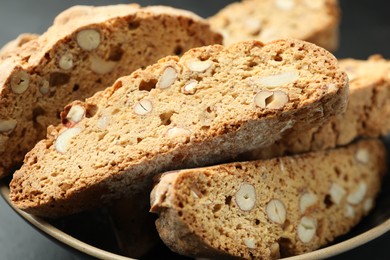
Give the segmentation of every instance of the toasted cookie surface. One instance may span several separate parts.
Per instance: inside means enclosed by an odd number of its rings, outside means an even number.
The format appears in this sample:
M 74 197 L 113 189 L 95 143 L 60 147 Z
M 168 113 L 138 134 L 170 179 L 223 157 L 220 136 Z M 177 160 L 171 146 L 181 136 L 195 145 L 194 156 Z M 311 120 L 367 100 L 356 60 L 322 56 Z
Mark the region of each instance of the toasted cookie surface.
M 76 6 L 61 13 L 55 20 L 53 25 L 41 36 L 25 34 L 4 47 L 0 55 L 0 151 L 0 177 L 8 174 L 12 166 L 22 162 L 24 156 L 37 142 L 45 137 L 47 126 L 60 123 L 60 113 L 66 104 L 77 99 L 83 99 L 111 85 L 120 76 L 127 75 L 139 68 L 149 65 L 168 55 L 180 55 L 185 51 L 193 47 L 221 43 L 221 36 L 211 30 L 207 22 L 199 17 L 189 12 L 160 6 L 141 8 L 137 5 L 115 5 L 102 7 Z
M 384 146 L 380 141 L 374 139 L 362 141 L 340 148 L 260 161 L 233 163 L 216 166 L 169 172 L 163 175 L 151 194 L 151 211 L 160 214 L 156 225 L 162 239 L 175 252 L 194 257 L 213 257 L 226 256 L 250 259 L 272 259 L 305 253 L 316 249 L 350 230 L 372 207 L 380 186 L 381 179 L 386 169 L 386 158 Z
M 236 42 L 253 39 L 259 40 L 267 42 L 273 40 L 281 38 L 290 37 L 308 41 L 321 46 L 331 51 L 337 50 L 338 42 L 338 26 L 340 18 L 339 9 L 337 0 L 245 0 L 241 2 L 231 4 L 209 19 L 210 22 L 214 29 L 220 31 L 224 36 L 224 44 L 229 45 Z
M 182 58 L 168 57 L 145 69 L 136 71 L 129 76 L 118 79 L 113 86 L 82 102 L 76 101 L 67 106 L 62 115 L 62 124 L 48 129 L 48 138 L 40 142 L 27 154 L 24 165 L 16 172 L 10 185 L 12 202 L 20 208 L 36 215 L 49 216 L 59 216 L 99 205 L 112 199 L 140 192 L 149 193 L 153 176 L 159 172 L 186 167 L 202 166 L 231 159 L 241 153 L 257 147 L 268 146 L 280 138 L 284 131 L 291 128 L 295 131 L 303 131 L 309 127 L 323 123 L 329 117 L 345 110 L 347 87 L 347 76 L 338 69 L 336 59 L 324 49 L 309 43 L 297 40 L 280 40 L 265 45 L 256 41 L 244 42 L 226 48 L 220 45 L 216 45 L 193 49 L 184 54 Z
M 270 158 L 290 154 L 294 154 L 331 148 L 347 144 L 360 137 L 377 137 L 387 135 L 390 131 L 390 61 L 386 60 L 378 55 L 373 55 L 367 60 L 344 59 L 339 61 L 340 68 L 348 74 L 350 87 L 349 98 L 346 112 L 331 118 L 328 122 L 321 126 L 310 129 L 302 133 L 288 133 L 279 141 L 267 148 L 256 149 L 253 151 L 242 156 L 247 159 L 251 159 Z

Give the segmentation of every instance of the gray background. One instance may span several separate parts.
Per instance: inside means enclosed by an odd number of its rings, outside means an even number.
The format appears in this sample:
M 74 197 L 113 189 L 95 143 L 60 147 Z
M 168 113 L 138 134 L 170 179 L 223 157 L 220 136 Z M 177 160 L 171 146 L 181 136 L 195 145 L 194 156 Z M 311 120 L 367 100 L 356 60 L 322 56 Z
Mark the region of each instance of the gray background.
M 390 59 L 390 27 L 389 0 L 375 0 L 371 1 L 363 0 L 340 0 L 343 12 L 343 18 L 341 26 L 341 48 L 334 54 L 339 58 L 351 57 L 363 59 L 374 53 L 381 53 L 385 58 Z M 4 200 L 0 198 L 0 260 L 27 259 L 54 259 L 58 260 L 65 259 L 81 259 L 82 257 L 59 246 L 42 235 L 27 224 L 11 210 Z M 22 32 L 42 33 L 51 23 L 56 14 L 68 7 L 77 4 L 91 4 L 98 5 L 120 3 L 125 3 L 129 1 L 104 1 L 44 0 L 27 1 L 21 0 L 0 0 L 0 46 L 13 39 Z M 389 233 L 376 240 L 349 252 L 333 258 L 334 259 L 390 259 L 390 233 Z M 191 9 L 205 17 L 211 15 L 226 4 L 234 1 L 179 0 L 175 1 L 137 1 L 143 5 L 156 4 L 162 4 Z

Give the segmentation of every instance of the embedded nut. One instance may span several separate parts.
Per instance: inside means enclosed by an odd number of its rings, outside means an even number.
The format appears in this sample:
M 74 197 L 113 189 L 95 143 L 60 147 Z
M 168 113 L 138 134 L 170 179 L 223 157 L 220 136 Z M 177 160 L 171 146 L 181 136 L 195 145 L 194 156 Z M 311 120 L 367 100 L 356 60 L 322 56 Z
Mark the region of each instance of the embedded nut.
M 171 171 L 165 173 L 161 176 L 159 181 L 159 185 L 155 186 L 152 191 L 150 197 L 150 212 L 158 213 L 160 211 L 161 207 L 168 207 L 172 205 L 172 201 L 171 200 L 167 198 L 168 192 L 169 187 L 171 186 L 174 179 L 175 179 L 175 175 L 169 173 L 177 172 L 179 171 Z
M 198 190 L 195 190 L 191 189 L 191 192 L 192 196 L 196 199 L 198 199 L 203 196 L 202 195 Z
M 163 183 L 166 185 L 161 185 L 161 184 L 157 186 L 152 190 L 150 198 L 150 203 L 151 207 L 150 208 L 150 212 L 152 212 L 156 213 L 160 211 L 161 207 L 160 205 L 163 204 L 166 198 L 167 188 L 166 189 L 167 184 Z
M 286 210 L 284 205 L 280 200 L 274 199 L 269 202 L 268 203 L 266 207 L 266 212 L 268 217 L 271 221 L 279 224 L 283 224 L 285 222 L 286 218 Z
M 17 94 L 21 94 L 25 92 L 29 86 L 30 81 L 30 77 L 28 73 L 24 71 L 19 71 L 15 73 L 14 73 L 11 79 L 11 88 L 13 92 Z
M 294 6 L 295 5 L 294 0 L 276 0 L 276 5 L 279 9 L 284 10 L 291 10 Z
M 226 45 L 227 41 L 228 40 L 225 40 L 230 38 L 230 33 L 231 35 L 230 31 L 226 30 L 227 29 L 222 29 L 222 26 L 220 30 L 219 28 L 219 33 L 221 34 L 223 39 L 224 39 L 223 41 Z
M 110 116 L 106 115 L 104 115 L 98 120 L 97 124 L 98 128 L 102 130 L 106 129 L 108 125 L 110 120 Z
M 183 87 L 182 92 L 185 94 L 195 94 L 198 83 L 197 81 L 193 80 L 192 80 Z
M 300 240 L 304 243 L 306 243 L 310 242 L 313 238 L 316 232 L 317 225 L 316 221 L 312 218 L 304 216 L 305 217 L 302 217 L 298 226 L 298 236 Z
M 264 90 L 259 92 L 258 92 L 254 98 L 254 103 L 261 108 L 266 108 L 267 104 L 267 100 L 273 96 L 273 92 L 272 91 Z
M 73 66 L 73 57 L 72 53 L 68 52 L 61 57 L 58 64 L 61 69 L 68 70 L 72 68 Z
M 81 128 L 70 128 L 59 134 L 54 144 L 55 149 L 59 152 L 61 153 L 65 153 L 67 150 L 70 140 L 81 132 Z
M 213 62 L 209 60 L 204 61 L 196 60 L 191 60 L 186 63 L 186 65 L 191 71 L 196 72 L 203 72 L 210 68 L 212 66 Z
M 265 87 L 269 88 L 273 88 L 286 85 L 295 82 L 299 77 L 299 73 L 295 70 L 291 70 L 293 71 L 288 71 L 284 72 L 274 75 L 266 76 L 258 78 L 255 82 Z
M 329 84 L 326 84 L 326 86 L 328 90 L 329 93 L 333 93 L 338 91 L 338 90 L 335 84 L 331 83 L 327 83 Z
M 343 187 L 336 183 L 333 183 L 329 191 L 332 201 L 338 205 L 339 205 L 342 199 L 346 193 L 345 189 Z
M 85 110 L 83 106 L 77 105 L 73 105 L 75 106 L 72 106 L 67 115 L 66 118 L 70 121 L 74 123 L 77 123 L 81 121 L 85 114 Z
M 202 204 L 206 206 L 213 204 L 213 202 L 209 199 L 205 200 L 204 201 L 203 199 Z
M 264 90 L 259 92 L 258 92 L 254 98 L 254 102 L 257 106 L 261 108 L 276 109 L 280 109 L 282 108 L 288 103 L 289 99 L 287 95 L 287 94 L 282 91 L 272 91 Z
M 285 166 L 282 160 L 280 160 L 279 163 L 279 167 L 281 172 L 284 173 L 286 172 Z
M 168 88 L 176 81 L 178 74 L 175 68 L 171 67 L 167 67 L 162 74 L 158 81 L 156 85 L 159 88 L 164 89 Z
M 279 259 L 280 257 L 280 247 L 279 243 L 276 242 L 274 243 L 270 246 L 270 250 L 272 259 Z
M 281 91 L 275 91 L 273 95 L 269 101 L 268 105 L 266 107 L 270 109 L 280 109 L 284 107 L 288 102 L 289 100 L 288 96 L 285 92 Z
M 236 203 L 240 209 L 244 211 L 248 211 L 252 210 L 255 205 L 256 201 L 256 194 L 255 189 L 253 185 L 247 183 L 243 183 L 238 190 L 235 195 L 235 199 Z
M 42 80 L 39 87 L 39 92 L 40 90 L 41 94 L 45 95 L 45 94 L 49 93 L 50 89 L 49 82 L 46 80 Z
M 305 4 L 310 8 L 315 9 L 320 9 L 325 5 L 324 0 L 305 0 Z
M 97 30 L 93 29 L 86 29 L 79 32 L 78 33 L 76 38 L 77 42 L 81 49 L 88 51 L 90 51 L 96 49 L 100 44 L 100 34 Z
M 363 208 L 366 213 L 368 213 L 373 207 L 373 205 L 374 203 L 372 198 L 368 198 L 364 201 Z
M 349 81 L 350 84 L 351 82 L 356 80 L 357 78 L 358 80 L 358 76 L 352 72 L 350 72 L 346 71 Z
M 17 124 L 17 121 L 14 119 L 7 119 L 5 120 L 0 120 L 0 132 L 6 132 L 13 131 L 15 128 Z
M 192 132 L 186 129 L 177 127 L 174 127 L 170 129 L 167 132 L 166 136 L 169 138 L 174 138 L 182 136 L 190 136 Z
M 346 73 L 348 77 L 349 81 L 350 82 L 351 82 L 358 78 L 358 75 L 355 67 L 351 66 L 346 66 L 344 69 L 344 70 Z
M 303 70 L 309 70 L 309 64 L 302 64 L 301 67 Z
M 356 205 L 360 203 L 363 199 L 365 195 L 367 190 L 367 186 L 365 182 L 360 182 L 358 188 L 352 193 L 347 197 L 347 202 L 353 205 Z
M 263 42 L 268 42 L 274 40 L 276 40 L 278 38 L 278 34 L 279 35 L 277 30 L 274 29 L 276 28 L 265 28 L 261 31 L 260 35 L 260 39 L 261 38 Z
M 358 150 L 355 156 L 356 160 L 361 163 L 366 164 L 369 162 L 369 154 L 367 150 L 362 148 Z
M 345 207 L 344 213 L 345 217 L 352 218 L 354 218 L 355 214 L 355 212 L 354 208 L 350 205 L 347 204 Z
M 260 19 L 248 18 L 244 21 L 244 23 L 246 28 L 250 33 L 254 34 L 258 34 L 260 32 L 262 24 L 262 21 Z
M 105 74 L 111 72 L 115 67 L 117 63 L 118 62 L 112 61 L 107 61 L 103 59 L 96 55 L 91 55 L 90 58 L 90 69 L 94 72 L 98 74 Z
M 290 119 L 282 129 L 281 129 L 280 133 L 283 133 L 287 130 L 293 128 L 295 124 L 295 120 Z
M 309 208 L 315 204 L 316 204 L 317 200 L 317 196 L 315 194 L 311 193 L 306 193 L 302 195 L 300 199 L 300 207 L 301 213 L 303 213 Z
M 256 243 L 254 238 L 244 238 L 244 244 L 250 249 L 255 249 L 256 247 Z
M 153 107 L 152 102 L 150 100 L 144 99 L 140 101 L 134 106 L 134 112 L 139 115 L 145 115 L 151 112 Z

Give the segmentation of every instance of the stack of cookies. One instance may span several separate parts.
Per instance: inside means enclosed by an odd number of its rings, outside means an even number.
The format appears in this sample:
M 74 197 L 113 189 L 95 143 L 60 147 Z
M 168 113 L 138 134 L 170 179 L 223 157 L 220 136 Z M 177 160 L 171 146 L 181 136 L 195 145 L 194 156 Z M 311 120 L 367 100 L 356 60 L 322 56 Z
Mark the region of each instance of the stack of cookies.
M 99 7 L 76 6 L 60 14 L 44 35 L 24 34 L 4 47 L 0 54 L 1 87 L 0 130 L 0 175 L 5 176 L 24 159 L 23 166 L 12 175 L 10 198 L 15 206 L 37 216 L 56 218 L 98 207 L 109 206 L 120 243 L 125 252 L 134 257 L 142 256 L 156 240 L 153 234 L 157 232 L 164 243 L 175 252 L 192 257 L 228 257 L 272 259 L 309 252 L 327 244 L 356 225 L 372 208 L 386 169 L 386 151 L 378 137 L 390 132 L 390 63 L 377 54 L 366 61 L 348 60 L 339 61 L 325 49 L 333 50 L 337 47 L 339 15 L 337 1 L 248 0 L 228 6 L 207 21 L 190 12 L 161 6 L 142 8 L 135 4 Z M 154 227 L 148 210 L 159 215 Z M 140 227 L 147 225 L 144 232 Z

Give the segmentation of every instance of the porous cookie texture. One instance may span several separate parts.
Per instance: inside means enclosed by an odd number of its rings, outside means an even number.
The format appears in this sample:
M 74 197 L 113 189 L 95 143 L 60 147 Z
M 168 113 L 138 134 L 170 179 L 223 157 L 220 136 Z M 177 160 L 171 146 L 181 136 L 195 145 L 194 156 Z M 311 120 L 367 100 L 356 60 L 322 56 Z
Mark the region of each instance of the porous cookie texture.
M 390 131 L 390 61 L 386 60 L 378 55 L 373 55 L 367 60 L 344 59 L 339 62 L 340 68 L 348 74 L 350 85 L 349 101 L 346 112 L 334 117 L 322 126 L 309 129 L 303 133 L 288 133 L 280 140 L 266 149 L 256 149 L 242 157 L 249 159 L 271 158 L 284 155 L 301 153 L 309 151 L 314 151 L 326 149 L 348 144 L 358 137 L 377 137 L 387 135 Z
M 215 45 L 192 49 L 181 57 L 167 57 L 143 70 L 138 70 L 129 76 L 118 79 L 112 87 L 96 94 L 84 102 L 76 101 L 67 106 L 61 114 L 62 124 L 48 129 L 48 138 L 38 143 L 26 156 L 24 166 L 15 173 L 10 185 L 12 202 L 18 207 L 33 214 L 44 216 L 58 216 L 72 213 L 107 202 L 113 199 L 141 192 L 148 194 L 152 187 L 152 176 L 164 171 L 186 167 L 203 166 L 231 159 L 238 154 L 255 148 L 269 145 L 277 140 L 286 129 L 292 128 L 296 131 L 302 131 L 310 126 L 320 124 L 329 117 L 345 110 L 347 91 L 347 75 L 338 69 L 336 59 L 327 51 L 310 43 L 297 40 L 280 40 L 265 45 L 256 41 L 244 42 L 226 48 L 220 45 Z
M 249 259 L 271 259 L 300 254 L 314 250 L 347 232 L 371 209 L 380 187 L 381 178 L 385 172 L 386 159 L 384 146 L 380 141 L 374 139 L 363 141 L 341 148 L 267 160 L 225 164 L 217 166 L 169 172 L 163 175 L 151 194 L 151 211 L 160 214 L 156 223 L 161 239 L 174 251 L 191 257 L 213 257 L 228 256 Z
M 338 27 L 340 19 L 340 14 L 337 0 L 243 0 L 245 1 L 230 4 L 214 16 L 209 18 L 210 23 L 214 29 L 222 33 L 224 37 L 224 44 L 229 45 L 240 41 L 253 39 L 267 42 L 273 40 L 286 37 L 290 37 L 308 41 L 321 46 L 331 51 L 337 50 L 338 44 Z
M 115 5 L 101 7 L 75 6 L 57 16 L 52 27 L 41 36 L 25 34 L 3 48 L 0 55 L 0 158 L 0 177 L 7 175 L 14 164 L 21 163 L 25 155 L 37 142 L 45 137 L 47 126 L 60 123 L 60 113 L 66 104 L 77 99 L 83 99 L 113 84 L 117 77 L 127 75 L 139 68 L 149 65 L 168 55 L 180 55 L 185 51 L 193 47 L 221 43 L 221 35 L 213 32 L 206 21 L 189 12 L 160 6 L 141 8 L 137 5 Z

